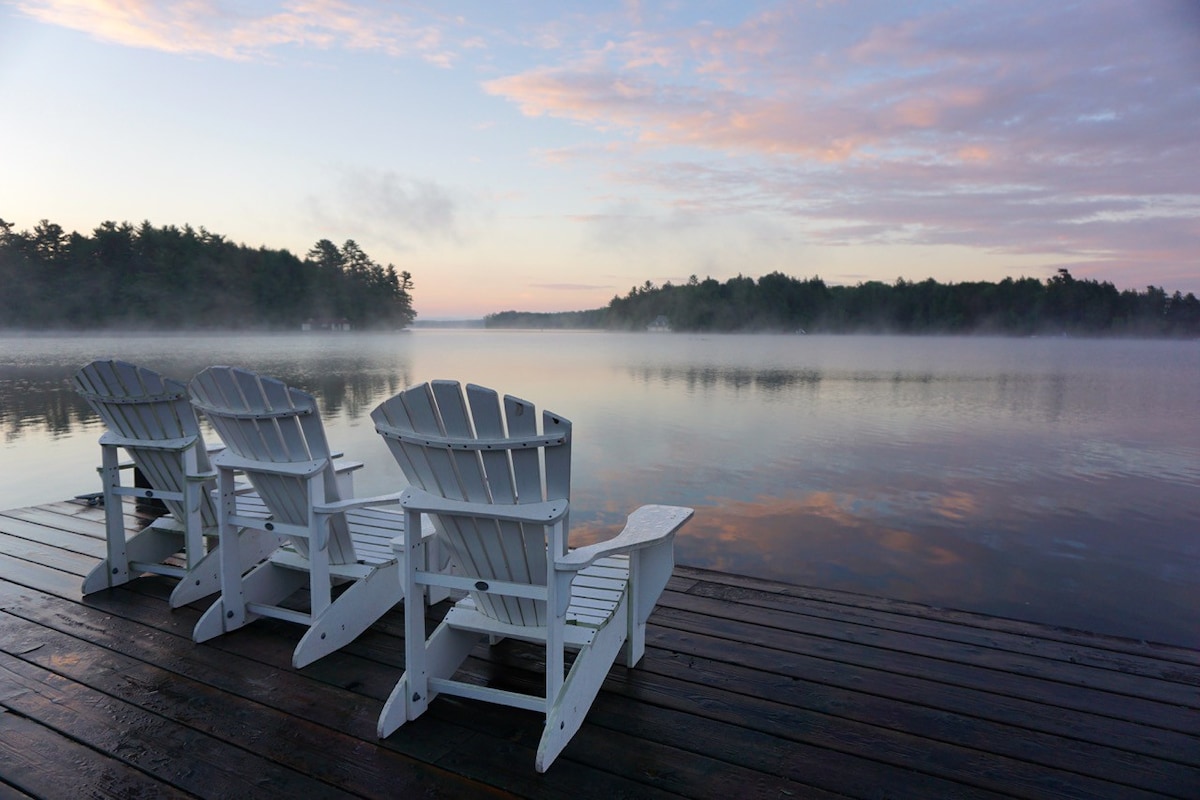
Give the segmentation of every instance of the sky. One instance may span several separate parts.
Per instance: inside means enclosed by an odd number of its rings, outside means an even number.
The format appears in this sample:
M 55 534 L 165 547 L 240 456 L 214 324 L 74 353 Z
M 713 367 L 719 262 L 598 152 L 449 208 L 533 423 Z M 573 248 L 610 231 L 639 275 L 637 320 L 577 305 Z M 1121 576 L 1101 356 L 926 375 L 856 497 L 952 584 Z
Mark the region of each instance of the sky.
M 1162 288 L 1200 294 L 1200 0 L 829 0 L 690 2 L 343 2 L 339 0 L 0 0 L 0 218 L 30 232 L 43 218 L 86 235 L 106 221 L 201 227 L 239 243 L 305 254 L 320 239 L 357 242 L 374 260 L 412 273 L 414 306 L 423 320 L 469 318 L 503 310 L 552 311 L 598 308 L 635 286 L 775 272 L 837 284 L 934 278 L 949 283 L 1049 276 L 1059 269 L 1126 289 Z

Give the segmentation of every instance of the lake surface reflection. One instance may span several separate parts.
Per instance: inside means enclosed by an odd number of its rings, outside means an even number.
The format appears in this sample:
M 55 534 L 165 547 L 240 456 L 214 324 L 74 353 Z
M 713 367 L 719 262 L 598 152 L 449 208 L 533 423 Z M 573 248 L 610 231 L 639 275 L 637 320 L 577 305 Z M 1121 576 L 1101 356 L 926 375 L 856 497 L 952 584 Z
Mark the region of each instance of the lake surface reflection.
M 565 415 L 575 423 L 572 538 L 578 544 L 611 534 L 631 508 L 647 502 L 693 505 L 698 512 L 677 541 L 678 562 L 800 584 L 861 592 L 1198 647 L 1196 610 L 1200 592 L 1200 346 L 1197 342 L 810 336 L 726 336 L 537 332 L 418 331 L 399 335 L 80 337 L 0 338 L 1 508 L 30 505 L 96 490 L 99 424 L 66 384 L 74 369 L 95 357 L 121 357 L 184 379 L 212 363 L 236 364 L 280 377 L 318 395 L 333 445 L 368 465 L 357 477 L 360 494 L 395 491 L 403 479 L 367 418 L 376 403 L 417 381 L 446 377 L 488 385 Z

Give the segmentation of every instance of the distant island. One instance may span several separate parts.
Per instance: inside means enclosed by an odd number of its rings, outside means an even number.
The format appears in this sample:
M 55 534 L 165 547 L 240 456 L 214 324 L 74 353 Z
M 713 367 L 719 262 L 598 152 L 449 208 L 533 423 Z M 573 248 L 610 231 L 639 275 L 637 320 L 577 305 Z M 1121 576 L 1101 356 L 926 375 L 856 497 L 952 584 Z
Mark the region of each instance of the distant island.
M 1200 337 L 1200 302 L 1191 292 L 1185 296 L 1148 285 L 1145 291 L 1118 291 L 1111 283 L 1075 279 L 1065 268 L 1044 282 L 1031 278 L 945 284 L 929 279 L 917 283 L 899 278 L 894 284 L 872 281 L 852 286 L 829 286 L 818 277 L 799 279 L 775 272 L 755 280 L 741 275 L 724 282 L 692 276 L 685 284 L 656 286 L 649 282 L 612 299 L 606 308 L 554 314 L 507 311 L 485 317 L 488 328 L 585 328 L 695 332 L 877 333 L 925 334 L 1090 335 Z
M 11 223 L 0 221 L 0 329 L 65 330 L 116 328 L 136 330 L 219 329 L 312 330 L 402 329 L 413 322 L 412 275 L 375 262 L 351 239 L 339 247 L 327 239 L 319 240 L 302 260 L 286 250 L 247 247 L 200 228 L 105 222 L 88 236 L 65 232 L 59 225 L 43 220 L 30 232 L 15 232 Z

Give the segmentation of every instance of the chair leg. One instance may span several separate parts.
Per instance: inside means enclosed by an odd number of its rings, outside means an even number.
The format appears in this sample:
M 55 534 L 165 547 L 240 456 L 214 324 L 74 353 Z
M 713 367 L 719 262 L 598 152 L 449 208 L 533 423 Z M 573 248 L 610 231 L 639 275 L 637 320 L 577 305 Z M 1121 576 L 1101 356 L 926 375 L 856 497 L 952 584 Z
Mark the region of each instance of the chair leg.
M 122 526 L 119 535 L 122 540 L 118 545 L 108 545 L 109 556 L 94 567 L 84 580 L 82 590 L 85 595 L 99 590 L 117 586 L 127 582 L 137 576 L 147 566 L 153 566 L 155 574 L 178 575 L 183 573 L 182 569 L 164 565 L 157 567 L 167 558 L 179 552 L 184 545 L 181 531 L 169 526 L 175 522 L 171 519 L 168 523 L 156 522 L 124 541 L 125 532 Z M 121 506 L 117 500 L 118 514 Z
M 406 670 L 386 700 L 377 724 L 377 737 L 383 739 L 389 736 L 406 722 L 418 716 L 420 712 L 412 712 L 410 705 L 409 671 Z
M 630 569 L 629 580 L 625 590 L 625 617 L 628 631 L 621 655 L 623 665 L 630 668 L 634 667 L 644 655 L 645 643 L 645 620 L 642 615 L 641 594 L 637 588 L 639 579 L 642 575 L 641 562 L 637 552 L 630 556 L 629 565 Z M 651 606 L 657 599 L 656 595 Z
M 225 618 L 224 603 L 219 595 L 212 604 L 201 616 L 194 627 L 192 637 L 194 642 L 200 643 L 216 637 L 225 632 L 224 622 Z
M 636 666 L 644 656 L 645 646 L 645 624 L 630 619 L 628 623 L 629 629 L 625 644 L 622 650 L 621 659 L 624 666 L 631 668 Z
M 110 566 L 110 561 L 107 557 L 98 562 L 84 578 L 81 589 L 83 596 L 118 585 L 127 581 L 115 582 L 113 573 L 117 570 Z
M 169 607 L 174 609 L 184 606 L 220 591 L 220 575 L 218 561 L 219 554 L 214 550 L 206 554 L 176 585 L 168 599 Z
M 436 692 L 429 688 L 429 680 L 451 678 L 481 637 L 477 633 L 456 629 L 442 622 L 435 630 L 427 642 L 407 659 L 406 670 L 386 701 L 378 723 L 377 732 L 379 738 L 386 738 L 407 721 L 414 720 L 425 711 Z
M 321 612 L 315 615 L 311 625 L 298 644 L 293 656 L 293 666 L 299 669 L 351 642 L 384 614 L 403 599 L 400 576 L 395 564 L 386 564 L 357 580 Z
M 269 605 L 274 606 L 308 584 L 308 576 L 305 572 L 278 566 L 267 560 L 253 569 L 241 579 L 240 587 L 243 610 L 249 604 Z M 232 604 L 228 608 L 223 593 L 201 617 L 193 631 L 193 641 L 202 642 L 241 627 L 257 618 L 258 614 L 247 611 L 240 615 L 233 610 Z
M 672 542 L 666 543 L 636 551 L 629 556 L 630 573 L 627 594 L 629 598 L 629 633 L 623 657 L 624 665 L 634 667 L 643 658 L 645 647 L 645 628 L 647 620 L 670 579 L 674 566 L 674 555 Z
M 205 554 L 196 565 L 182 578 L 173 591 L 169 599 L 170 608 L 177 608 L 204 598 L 220 590 L 220 553 L 218 545 Z M 242 565 L 241 573 L 244 573 L 268 557 L 278 546 L 278 538 L 267 532 L 246 528 L 238 534 L 240 540 L 239 555 Z
M 105 512 L 106 558 L 84 579 L 83 594 L 123 584 L 130 579 L 126 536 L 123 515 L 122 497 L 117 491 L 122 487 L 116 447 L 102 446 L 102 465 L 99 471 L 101 477 Z
M 591 644 L 579 652 L 558 694 L 551 703 L 537 753 L 535 767 L 538 772 L 544 772 L 565 747 L 578 730 L 622 648 L 628 633 L 627 628 L 628 608 L 618 608 L 607 624 L 598 631 Z M 622 601 L 625 606 L 629 605 L 628 596 Z

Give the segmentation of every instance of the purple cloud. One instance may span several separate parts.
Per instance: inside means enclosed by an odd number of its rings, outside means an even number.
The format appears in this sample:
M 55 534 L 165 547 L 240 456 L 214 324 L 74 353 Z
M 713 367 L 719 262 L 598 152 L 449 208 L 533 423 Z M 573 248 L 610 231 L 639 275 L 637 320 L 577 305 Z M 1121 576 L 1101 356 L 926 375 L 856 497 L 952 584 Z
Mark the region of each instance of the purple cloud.
M 712 213 L 783 213 L 807 224 L 811 242 L 961 244 L 1001 252 L 1060 255 L 1081 272 L 1137 285 L 1138 270 L 1178 277 L 1185 290 L 1200 290 L 1196 267 L 1200 208 L 1200 15 L 1171 0 L 1134 4 L 1110 0 L 1081 5 L 1011 2 L 791 4 L 729 23 L 637 31 L 562 62 L 490 81 L 486 90 L 513 101 L 528 115 L 566 118 L 623 141 L 610 166 L 615 176 L 676 194 L 681 207 Z

